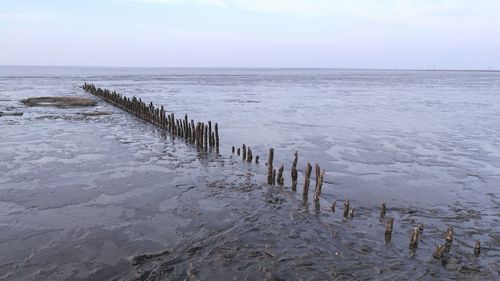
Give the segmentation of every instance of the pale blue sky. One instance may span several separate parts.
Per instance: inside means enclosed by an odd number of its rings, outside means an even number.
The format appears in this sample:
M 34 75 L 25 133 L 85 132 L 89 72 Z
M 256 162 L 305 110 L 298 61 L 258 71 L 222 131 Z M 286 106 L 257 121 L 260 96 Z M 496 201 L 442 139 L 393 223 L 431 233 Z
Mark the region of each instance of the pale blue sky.
M 70 65 L 137 66 L 220 67 L 310 67 L 365 68 L 478 69 L 500 69 L 500 0 L 287 0 L 121 0 L 57 1 L 0 0 L 0 65 Z

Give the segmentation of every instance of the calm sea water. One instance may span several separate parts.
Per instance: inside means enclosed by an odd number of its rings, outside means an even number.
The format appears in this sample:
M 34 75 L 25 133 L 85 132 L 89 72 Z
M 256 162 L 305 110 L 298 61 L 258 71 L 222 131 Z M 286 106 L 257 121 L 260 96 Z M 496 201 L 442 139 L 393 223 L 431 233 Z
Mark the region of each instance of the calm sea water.
M 23 116 L 2 116 L 0 122 L 0 280 L 126 279 L 159 280 L 168 279 L 221 280 L 231 278 L 257 280 L 280 278 L 285 280 L 312 279 L 454 279 L 491 280 L 499 277 L 500 243 L 500 76 L 499 72 L 293 69 L 204 69 L 37 67 L 0 67 L 0 112 L 24 112 Z M 214 121 L 220 123 L 221 157 L 201 154 L 194 148 L 99 100 L 98 110 L 112 112 L 108 116 L 85 117 L 77 113 L 92 109 L 72 108 L 26 107 L 19 102 L 23 98 L 39 96 L 90 96 L 79 88 L 85 81 L 160 105 L 180 116 L 186 114 L 198 121 Z M 299 192 L 290 191 L 289 170 L 295 150 L 299 153 L 299 172 L 303 171 L 307 162 L 319 164 L 327 172 L 320 207 L 301 198 L 302 179 L 299 175 Z M 275 147 L 275 167 L 285 163 L 285 188 L 264 186 L 266 150 Z M 455 227 L 455 240 L 450 252 L 442 262 L 431 258 L 435 244 L 444 243 L 444 234 L 449 224 Z M 244 143 L 263 159 L 259 165 L 243 163 L 231 155 L 231 146 L 240 146 Z M 377 217 L 381 201 L 389 206 L 388 215 L 395 218 L 394 234 L 389 244 L 383 237 L 384 222 Z M 424 223 L 425 229 L 416 253 L 408 249 L 409 233 L 419 223 Z M 346 221 L 342 218 L 342 203 L 346 198 L 356 210 L 356 216 Z M 481 240 L 483 251 L 480 257 L 472 256 L 472 248 L 477 239 Z M 144 259 L 132 264 L 131 258 L 148 253 L 161 253 Z M 335 200 L 339 210 L 331 213 L 330 206 Z

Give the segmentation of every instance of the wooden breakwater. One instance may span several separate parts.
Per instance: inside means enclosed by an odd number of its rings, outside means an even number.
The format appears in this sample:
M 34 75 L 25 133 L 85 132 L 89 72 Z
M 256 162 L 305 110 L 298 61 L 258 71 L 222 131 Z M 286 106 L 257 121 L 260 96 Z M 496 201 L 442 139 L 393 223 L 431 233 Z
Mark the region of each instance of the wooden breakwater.
M 93 84 L 84 83 L 82 87 L 85 91 L 99 97 L 115 106 L 120 108 L 132 114 L 141 119 L 169 132 L 171 134 L 184 139 L 188 142 L 193 144 L 201 148 L 215 150 L 218 154 L 220 141 L 219 138 L 219 128 L 218 123 L 215 123 L 212 131 L 212 121 L 206 123 L 200 122 L 195 122 L 192 118 L 190 121 L 186 113 L 183 118 L 176 118 L 174 112 L 168 113 L 163 106 L 156 106 L 151 102 L 148 104 L 141 99 L 134 96 L 130 98 L 120 94 L 115 91 L 111 91 L 107 89 L 102 89 L 97 87 Z
M 185 139 L 187 143 L 193 144 L 200 148 L 207 150 L 214 150 L 219 154 L 219 140 L 218 123 L 214 124 L 213 131 L 211 120 L 206 123 L 189 120 L 186 113 L 183 118 L 176 119 L 173 112 L 168 113 L 163 106 L 157 107 L 152 102 L 148 104 L 135 97 L 129 98 L 114 91 L 99 88 L 92 84 L 85 83 L 82 87 L 85 91 L 101 98 L 107 102 L 128 112 L 143 120 L 169 132 L 173 135 Z M 284 164 L 277 170 L 274 166 L 274 149 L 270 148 L 268 153 L 267 168 L 267 184 L 272 186 L 277 185 L 284 186 Z M 453 240 L 453 227 L 449 226 L 446 232 L 444 243 L 436 246 L 432 256 L 437 259 L 442 259 L 449 253 Z M 381 206 L 379 217 L 385 225 L 385 242 L 390 244 L 394 223 L 394 218 L 386 217 L 387 209 L 385 201 Z M 318 209 L 325 172 L 315 163 L 315 183 L 313 199 Z M 242 157 L 243 161 L 250 163 L 255 159 L 255 164 L 259 163 L 259 155 L 253 156 L 253 152 L 249 146 L 243 144 L 241 148 L 232 147 L 232 153 Z M 304 181 L 302 193 L 304 200 L 307 200 L 311 183 L 312 165 L 307 161 L 304 172 Z M 423 232 L 423 224 L 419 224 L 410 234 L 409 247 L 413 252 L 417 250 L 419 241 Z M 299 154 L 295 151 L 290 173 L 292 191 L 296 191 L 298 182 L 298 174 L 297 167 Z M 349 200 L 345 200 L 343 214 L 344 220 L 355 217 L 355 209 L 351 205 Z M 474 255 L 479 256 L 481 252 L 481 244 L 478 239 L 473 246 Z M 336 211 L 336 202 L 334 201 L 331 206 L 332 213 Z

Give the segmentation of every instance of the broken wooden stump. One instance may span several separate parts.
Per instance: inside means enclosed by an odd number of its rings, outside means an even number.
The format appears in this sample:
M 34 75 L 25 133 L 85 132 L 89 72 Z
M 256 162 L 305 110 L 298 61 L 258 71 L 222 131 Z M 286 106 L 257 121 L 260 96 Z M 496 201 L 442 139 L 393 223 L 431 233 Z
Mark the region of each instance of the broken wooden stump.
M 477 240 L 474 247 L 474 254 L 475 256 L 479 256 L 481 252 L 481 249 L 480 240 Z
M 411 234 L 409 247 L 413 250 L 416 250 L 418 246 L 419 232 L 419 228 L 417 227 L 415 227 L 412 232 Z
M 279 168 L 277 176 L 277 181 L 278 185 L 283 186 L 284 184 L 284 179 L 283 175 L 284 169 L 284 165 L 283 165 Z
M 276 183 L 276 169 L 273 169 L 272 174 L 272 183 L 270 184 L 275 185 Z
M 386 213 L 386 203 L 384 202 L 382 202 L 381 206 L 380 217 L 383 218 L 385 217 Z
M 307 163 L 305 171 L 305 176 L 303 190 L 303 195 L 307 196 L 308 194 L 310 183 L 310 179 L 312 168 L 313 167 L 309 164 L 311 163 Z
M 453 227 L 451 226 L 449 226 L 447 230 L 446 239 L 445 237 L 446 242 L 451 243 L 452 243 L 453 239 Z
M 438 245 L 437 245 L 434 251 L 433 256 L 434 258 L 439 259 L 443 258 L 444 257 L 445 247 L 444 245 L 440 244 Z
M 269 149 L 268 159 L 267 166 L 268 164 L 268 169 L 267 182 L 268 184 L 272 184 L 273 174 L 273 167 L 274 149 L 272 148 Z
M 218 123 L 215 123 L 215 144 L 216 148 L 219 148 L 219 138 L 218 127 Z
M 423 233 L 424 229 L 424 227 L 423 223 L 420 223 L 418 227 L 419 232 L 422 233 Z
M 259 162 L 259 158 L 261 158 L 257 155 L 255 158 L 255 163 L 258 164 Z
M 344 202 L 344 218 L 348 218 L 347 217 L 349 214 L 349 200 L 346 199 Z
M 385 225 L 385 235 L 392 235 L 393 227 L 393 218 L 387 218 Z
M 294 191 L 296 190 L 298 174 L 296 167 L 297 167 L 298 157 L 298 153 L 297 150 L 294 154 L 294 158 L 291 170 L 292 188 L 293 192 Z
M 251 151 L 250 147 L 248 147 L 247 150 L 247 162 L 251 163 L 253 159 L 252 149 Z
M 350 205 L 349 199 L 348 201 L 347 198 L 344 202 L 343 206 L 344 206 L 343 214 L 344 218 L 347 218 L 349 213 Z
M 247 156 L 247 153 L 246 146 L 244 143 L 242 146 L 242 159 L 245 160 L 246 160 Z
M 319 201 L 319 200 L 321 193 L 325 172 L 324 168 L 321 172 L 318 173 L 319 167 L 316 163 L 317 168 L 316 171 L 317 178 L 316 181 L 316 185 L 314 195 L 314 201 Z

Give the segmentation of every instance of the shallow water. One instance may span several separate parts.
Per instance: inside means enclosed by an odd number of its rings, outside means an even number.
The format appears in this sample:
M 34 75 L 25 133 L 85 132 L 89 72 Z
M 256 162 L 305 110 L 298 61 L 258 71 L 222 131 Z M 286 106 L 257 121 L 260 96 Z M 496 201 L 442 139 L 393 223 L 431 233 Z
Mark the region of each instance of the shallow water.
M 496 72 L 325 70 L 166 69 L 22 67 L 0 67 L 0 112 L 24 112 L 23 116 L 0 116 L 0 279 L 5 280 L 165 280 L 235 280 L 416 279 L 449 279 L 494 280 L 500 276 L 500 140 L 500 75 Z M 99 100 L 97 107 L 64 109 L 45 107 L 26 107 L 19 102 L 23 98 L 41 96 L 90 96 L 78 88 L 85 81 L 165 106 L 170 111 L 201 121 L 213 120 L 220 124 L 221 155 L 207 154 Z M 308 162 L 317 163 L 327 171 L 319 206 L 301 196 L 302 178 L 300 173 L 297 193 L 290 190 L 289 170 L 295 150 L 299 152 L 299 174 Z M 265 186 L 265 158 L 268 147 L 275 147 L 275 165 L 286 164 L 284 188 Z M 431 258 L 435 244 L 443 243 L 447 225 L 454 225 L 455 238 L 448 256 L 441 261 Z M 231 146 L 249 145 L 262 162 L 258 165 L 242 162 L 230 154 Z M 378 216 L 381 201 L 388 202 L 388 215 L 396 220 L 390 243 L 385 241 L 383 221 Z M 408 249 L 410 233 L 420 222 L 426 226 L 415 253 Z M 342 219 L 342 203 L 346 198 L 356 210 L 354 218 Z M 111 112 L 110 116 L 85 116 L 77 113 L 91 110 Z M 481 240 L 482 252 L 478 258 L 472 255 L 476 239 Z M 329 209 L 333 201 L 337 202 L 336 213 Z

